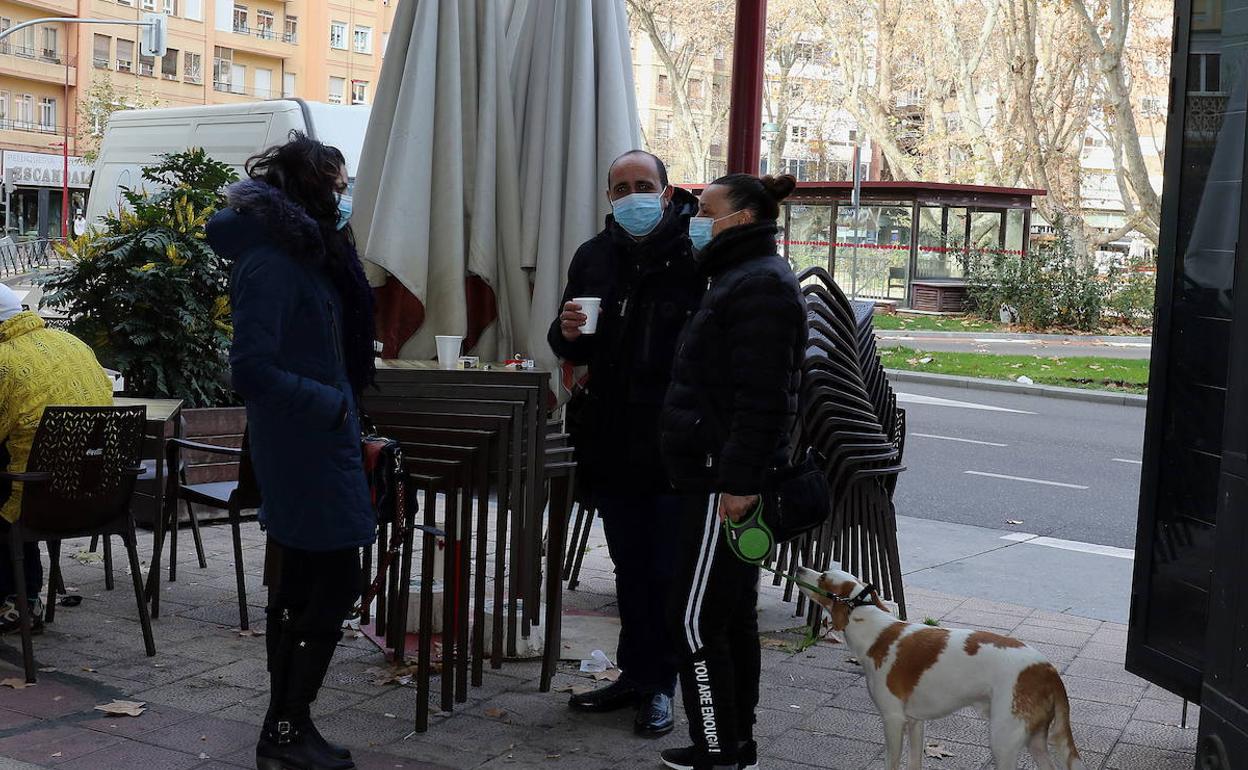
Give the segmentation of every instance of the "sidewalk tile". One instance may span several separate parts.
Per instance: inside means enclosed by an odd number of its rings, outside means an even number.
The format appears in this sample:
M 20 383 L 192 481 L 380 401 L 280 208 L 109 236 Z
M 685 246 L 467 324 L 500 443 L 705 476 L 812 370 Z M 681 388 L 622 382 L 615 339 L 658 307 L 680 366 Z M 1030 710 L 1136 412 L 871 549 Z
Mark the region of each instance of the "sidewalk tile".
M 1176 751 L 1195 752 L 1199 729 L 1194 727 L 1184 728 L 1151 722 L 1131 721 L 1123 733 L 1122 740 L 1127 743 Z
M 1105 765 L 1106 770 L 1191 770 L 1194 763 L 1193 754 L 1184 752 L 1174 752 L 1120 742 Z
M 138 767 L 165 770 L 186 770 L 202 763 L 202 759 L 198 756 L 140 743 L 126 741 L 56 766 L 68 770 L 100 770 L 104 768 L 123 768 Z
M 0 756 L 7 757 L 42 765 L 54 766 L 122 742 L 122 738 L 104 735 L 94 731 L 63 725 L 44 727 L 16 734 L 0 739 Z
M 260 733 L 255 726 L 208 716 L 198 716 L 191 719 L 174 724 L 162 729 L 138 736 L 139 741 L 158 747 L 195 754 L 205 753 L 212 757 L 224 757 L 244 747 L 254 747 Z
M 1182 701 L 1172 695 L 1170 700 L 1155 700 L 1146 698 L 1141 700 L 1134 712 L 1134 719 L 1140 721 L 1173 726 L 1178 726 L 1182 724 L 1183 717 L 1182 710 Z M 1189 704 L 1187 718 L 1187 727 L 1192 728 L 1198 727 L 1200 720 L 1200 707 L 1195 704 Z
M 798 730 L 774 740 L 762 743 L 759 749 L 760 759 L 773 760 L 787 760 L 800 763 L 813 761 L 835 765 L 838 770 L 860 770 L 867 767 L 883 751 L 880 744 Z M 778 762 L 768 761 L 769 766 L 778 766 Z

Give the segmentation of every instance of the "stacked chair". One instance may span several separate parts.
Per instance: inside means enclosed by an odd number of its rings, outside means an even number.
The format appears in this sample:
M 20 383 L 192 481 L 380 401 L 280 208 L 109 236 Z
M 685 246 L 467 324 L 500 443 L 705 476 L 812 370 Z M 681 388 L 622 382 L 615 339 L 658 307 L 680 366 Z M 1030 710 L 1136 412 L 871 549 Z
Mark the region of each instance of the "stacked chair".
M 809 341 L 804 365 L 795 448 L 804 455 L 807 448 L 815 448 L 827 473 L 832 497 L 832 516 L 822 527 L 782 547 L 777 554 L 777 565 L 790 574 L 801 563 L 825 571 L 834 560 L 847 571 L 878 587 L 885 598 L 896 603 L 904 620 L 906 612 L 898 550 L 895 508 L 892 501 L 904 449 L 905 419 L 879 359 L 871 323 L 870 304 L 851 303 L 825 270 L 813 267 L 799 275 L 808 309 Z M 805 598 L 797 594 L 797 613 L 806 612 Z M 795 598 L 791 582 L 785 587 L 785 600 Z M 811 622 L 818 622 L 818 607 L 810 607 Z

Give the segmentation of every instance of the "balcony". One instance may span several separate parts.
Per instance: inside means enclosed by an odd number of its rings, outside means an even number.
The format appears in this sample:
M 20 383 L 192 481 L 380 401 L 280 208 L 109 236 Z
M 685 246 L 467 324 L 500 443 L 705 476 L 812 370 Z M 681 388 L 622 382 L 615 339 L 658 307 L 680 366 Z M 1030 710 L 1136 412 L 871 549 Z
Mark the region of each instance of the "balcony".
M 277 58 L 288 58 L 294 55 L 295 37 L 280 31 L 274 27 L 266 27 L 235 24 L 233 28 L 233 37 L 228 38 L 230 47 L 236 50 Z
M 15 4 L 35 9 L 54 12 L 48 15 L 67 17 L 79 16 L 77 0 L 14 0 Z
M 0 42 L 0 74 L 25 79 L 57 84 L 65 84 L 67 64 L 69 71 L 69 83 L 71 87 L 77 85 L 77 70 L 75 58 L 67 55 L 62 51 L 46 50 L 41 48 L 31 49 L 5 42 Z
M 265 100 L 279 98 L 281 92 L 275 88 L 262 92 L 253 88 L 241 87 L 230 83 L 219 81 L 213 81 L 213 91 L 225 97 L 237 97 L 243 101 Z

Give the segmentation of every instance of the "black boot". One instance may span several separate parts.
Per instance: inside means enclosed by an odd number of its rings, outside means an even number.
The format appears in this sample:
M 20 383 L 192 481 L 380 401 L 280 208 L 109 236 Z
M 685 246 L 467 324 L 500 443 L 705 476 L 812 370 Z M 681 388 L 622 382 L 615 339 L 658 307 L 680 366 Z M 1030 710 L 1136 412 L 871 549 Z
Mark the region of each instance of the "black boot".
M 328 743 L 319 733 L 311 721 L 307 706 L 314 697 L 325 671 L 320 670 L 311 698 L 306 697 L 305 687 L 297 683 L 306 670 L 305 655 L 296 649 L 296 641 L 289 630 L 291 620 L 289 610 L 270 608 L 266 620 L 266 646 L 271 687 L 270 705 L 257 749 L 257 767 L 261 770 L 347 770 L 354 767 L 348 751 Z
M 343 637 L 340 630 L 334 633 L 326 634 L 319 638 L 302 638 L 295 642 L 291 650 L 290 664 L 287 671 L 290 678 L 285 693 L 286 711 L 300 723 L 308 741 L 331 757 L 346 762 L 346 767 L 353 767 L 350 751 L 345 747 L 329 743 L 311 721 L 310 708 L 317 695 L 331 663 L 338 641 Z
M 280 720 L 264 724 L 256 752 L 257 770 L 349 770 L 355 767 L 354 762 L 333 757 L 312 742 L 304 724 L 295 721 Z

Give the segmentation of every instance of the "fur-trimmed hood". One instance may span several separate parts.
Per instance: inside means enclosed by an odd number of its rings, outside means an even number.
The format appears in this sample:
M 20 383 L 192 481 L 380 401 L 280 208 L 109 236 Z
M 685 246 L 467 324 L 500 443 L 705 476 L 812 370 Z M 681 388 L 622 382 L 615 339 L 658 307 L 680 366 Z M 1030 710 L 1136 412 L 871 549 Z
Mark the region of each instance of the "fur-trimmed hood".
M 224 210 L 209 224 L 208 235 L 211 245 L 223 258 L 232 259 L 257 237 L 263 237 L 291 253 L 318 264 L 325 259 L 325 246 L 318 223 L 301 207 L 280 190 L 258 179 L 244 179 L 229 186 L 226 191 L 228 210 Z M 227 214 L 231 211 L 238 216 L 232 217 Z

